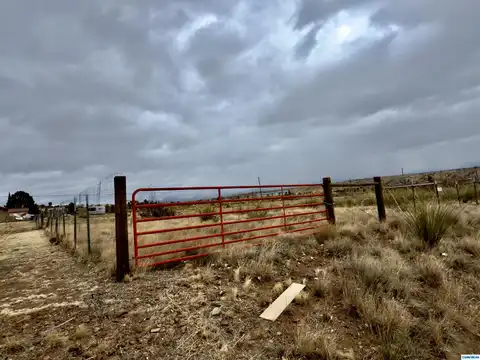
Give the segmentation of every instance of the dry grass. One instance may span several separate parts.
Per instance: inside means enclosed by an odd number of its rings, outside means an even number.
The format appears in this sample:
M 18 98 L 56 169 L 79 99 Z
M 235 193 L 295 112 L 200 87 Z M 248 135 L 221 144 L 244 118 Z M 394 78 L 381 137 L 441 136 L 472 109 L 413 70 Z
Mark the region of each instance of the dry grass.
M 478 220 L 480 216 L 478 209 L 470 207 L 463 208 L 417 204 L 417 212 L 406 214 L 404 209 L 395 213 L 389 210 L 387 223 L 380 224 L 375 220 L 375 207 L 337 209 L 338 225 L 321 227 L 315 237 L 287 235 L 281 236 L 254 247 L 230 246 L 202 261 L 191 261 L 182 274 L 182 284 L 189 289 L 192 297 L 210 307 L 206 314 L 211 314 L 211 302 L 222 309 L 218 319 L 209 315 L 208 320 L 193 320 L 197 305 L 185 305 L 188 313 L 188 325 L 197 328 L 200 339 L 190 347 L 203 347 L 210 358 L 254 358 L 250 348 L 254 347 L 257 358 L 314 359 L 344 359 L 353 358 L 348 348 L 353 347 L 355 359 L 421 359 L 458 358 L 460 354 L 478 351 L 480 340 L 480 279 L 480 246 Z M 276 322 L 268 325 L 259 320 L 257 315 L 293 282 L 306 282 L 306 287 Z M 143 223 L 141 231 L 191 225 L 215 224 L 214 220 L 184 219 L 169 223 Z M 272 226 L 283 223 L 279 220 L 233 225 L 225 231 L 235 231 L 262 226 Z M 106 244 L 114 240 L 100 219 L 94 225 Z M 217 232 L 214 226 L 193 231 L 187 231 L 178 236 L 196 236 Z M 242 333 L 229 333 L 222 330 L 236 318 L 243 327 Z M 150 236 L 148 242 L 167 241 L 175 237 L 169 233 Z M 253 219 L 247 215 L 227 215 L 225 221 Z M 108 250 L 102 248 L 99 256 L 108 262 Z M 276 333 L 283 334 L 276 341 L 269 342 Z M 242 239 L 243 235 L 230 235 L 228 239 Z M 164 248 L 177 249 L 178 243 Z M 292 326 L 297 326 L 297 331 L 291 332 Z M 146 249 L 144 253 L 158 250 Z
M 68 342 L 68 338 L 64 336 L 61 334 L 54 332 L 47 334 L 44 339 L 46 346 L 51 349 L 64 348 Z
M 293 352 L 293 355 L 304 359 L 308 359 L 331 360 L 340 359 L 332 339 L 327 338 L 327 333 L 320 330 L 311 329 L 307 324 L 303 324 L 299 326 L 298 325 L 295 336 L 295 348 Z

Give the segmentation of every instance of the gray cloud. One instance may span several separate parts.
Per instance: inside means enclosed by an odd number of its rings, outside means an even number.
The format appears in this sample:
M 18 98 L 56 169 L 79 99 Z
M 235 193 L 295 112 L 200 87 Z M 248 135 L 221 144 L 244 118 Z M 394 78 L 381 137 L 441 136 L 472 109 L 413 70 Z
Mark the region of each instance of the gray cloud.
M 319 181 L 322 176 L 341 178 L 394 173 L 401 167 L 415 171 L 436 167 L 454 167 L 478 162 L 480 59 L 478 23 L 480 4 L 473 1 L 457 4 L 449 0 L 362 1 L 338 0 L 287 2 L 184 0 L 169 2 L 84 1 L 72 3 L 59 0 L 0 2 L 0 196 L 22 188 L 35 194 L 75 194 L 114 172 L 127 174 L 130 189 L 141 186 L 236 184 L 254 183 L 259 175 L 264 183 Z

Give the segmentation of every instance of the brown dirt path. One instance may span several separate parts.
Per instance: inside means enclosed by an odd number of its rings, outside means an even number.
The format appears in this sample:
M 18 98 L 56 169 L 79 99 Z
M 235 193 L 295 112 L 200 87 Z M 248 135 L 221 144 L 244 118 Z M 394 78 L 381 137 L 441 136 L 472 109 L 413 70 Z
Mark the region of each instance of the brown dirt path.
M 154 271 L 137 274 L 127 283 L 115 283 L 106 272 L 80 262 L 60 246 L 51 244 L 38 230 L 10 235 L 0 240 L 0 360 L 11 359 L 207 359 L 229 360 L 234 359 L 295 359 L 296 357 L 284 357 L 284 350 L 294 347 L 297 324 L 325 311 L 327 304 L 317 300 L 311 303 L 313 307 L 299 305 L 291 306 L 276 322 L 269 322 L 258 317 L 273 299 L 272 283 L 256 283 L 246 290 L 233 278 L 233 268 L 220 260 L 203 264 L 189 264 L 169 270 Z M 295 258 L 296 277 L 292 279 L 300 283 L 303 277 L 313 277 L 315 268 L 322 265 L 323 259 L 317 255 L 318 262 L 313 263 L 311 255 Z M 340 314 L 338 318 L 326 325 L 329 334 L 341 331 L 346 347 L 352 347 L 351 339 L 361 330 L 351 327 L 345 328 L 340 309 L 329 309 Z M 238 287 L 238 298 L 230 299 L 231 290 Z M 282 264 L 281 279 L 289 276 Z M 221 308 L 220 314 L 211 313 L 214 308 Z
M 264 357 L 264 349 L 258 349 L 258 337 L 271 336 L 279 331 L 276 324 L 261 322 L 265 329 L 256 336 L 245 336 L 251 329 L 251 322 L 260 323 L 258 316 L 264 305 L 260 305 L 253 313 L 238 302 L 222 305 L 222 315 L 213 317 L 211 313 L 213 308 L 220 305 L 220 295 L 229 289 L 231 280 L 221 280 L 230 277 L 231 270 L 204 268 L 183 267 L 171 270 L 148 272 L 136 275 L 127 283 L 115 283 L 106 272 L 98 270 L 94 265 L 86 265 L 77 260 L 61 246 L 50 244 L 40 230 L 8 235 L 0 239 L 0 359 L 174 359 L 245 359 L 257 356 L 261 358 L 277 358 L 275 347 L 269 349 L 274 353 Z

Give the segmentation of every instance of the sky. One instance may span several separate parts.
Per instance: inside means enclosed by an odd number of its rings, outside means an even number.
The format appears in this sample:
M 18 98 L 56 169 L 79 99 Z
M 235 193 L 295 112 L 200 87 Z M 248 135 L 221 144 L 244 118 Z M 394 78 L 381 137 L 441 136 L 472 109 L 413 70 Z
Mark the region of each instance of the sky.
M 269 0 L 186 0 L 164 1 L 82 0 L 0 0 L 0 203 L 5 202 L 7 194 L 21 189 L 34 195 L 39 202 L 69 199 L 83 190 L 92 191 L 103 178 L 105 195 L 111 192 L 112 173 L 127 176 L 128 191 L 147 186 L 254 185 L 259 176 L 263 184 L 318 182 L 325 176 L 343 179 L 410 172 L 478 165 L 480 156 L 480 0 Z

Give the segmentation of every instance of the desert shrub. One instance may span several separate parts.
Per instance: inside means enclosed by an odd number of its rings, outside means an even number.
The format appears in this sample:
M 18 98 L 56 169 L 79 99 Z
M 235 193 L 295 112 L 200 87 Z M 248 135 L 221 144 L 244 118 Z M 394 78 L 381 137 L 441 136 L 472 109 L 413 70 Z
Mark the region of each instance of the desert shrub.
M 402 216 L 405 223 L 407 232 L 411 235 L 425 242 L 430 247 L 435 247 L 442 239 L 450 228 L 457 224 L 459 220 L 458 210 L 454 207 L 444 204 L 441 205 L 423 202 L 417 205 L 416 211 L 410 208 L 401 211 Z
M 175 216 L 175 212 L 172 208 L 168 207 L 157 207 L 153 208 L 141 209 L 140 215 L 143 217 L 164 217 Z
M 203 215 L 200 216 L 201 221 L 213 221 L 215 222 L 219 220 L 219 219 L 218 215 L 214 215 L 211 213 L 216 213 L 218 212 L 217 208 L 211 205 L 210 205 L 202 208 L 200 211 Z

